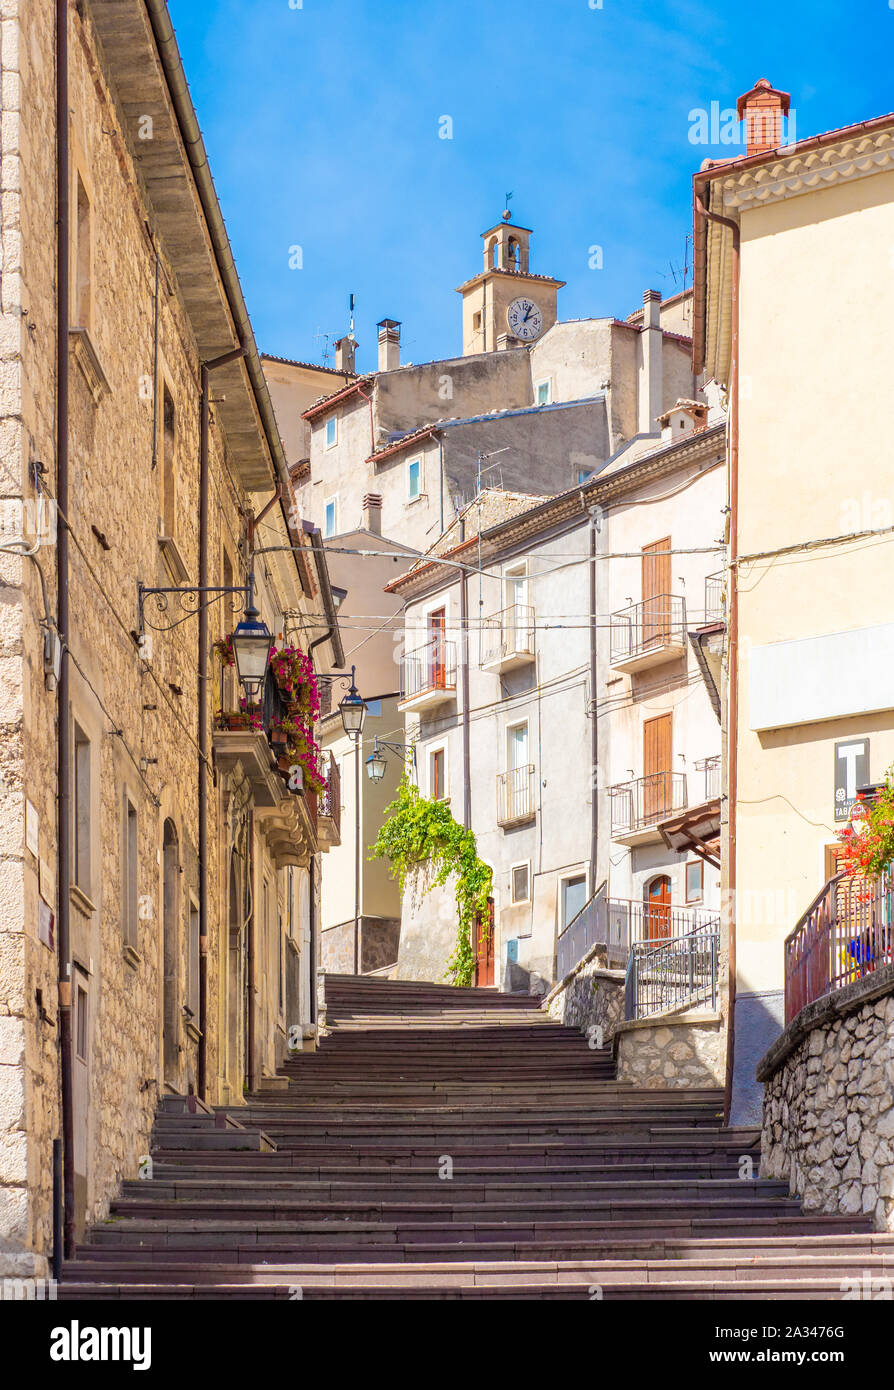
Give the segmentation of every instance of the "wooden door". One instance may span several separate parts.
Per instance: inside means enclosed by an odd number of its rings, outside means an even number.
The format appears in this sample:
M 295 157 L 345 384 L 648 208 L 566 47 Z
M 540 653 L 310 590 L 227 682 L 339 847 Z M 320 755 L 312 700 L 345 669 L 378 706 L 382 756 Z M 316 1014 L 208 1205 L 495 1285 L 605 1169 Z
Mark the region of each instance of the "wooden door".
M 673 807 L 672 782 L 672 714 L 668 713 L 645 721 L 643 726 L 644 748 L 643 766 L 644 772 L 643 797 L 643 815 L 645 822 L 656 820 L 669 813 Z
M 671 537 L 666 537 L 642 548 L 642 642 L 643 646 L 657 645 L 666 640 L 670 628 L 671 586 Z
M 477 916 L 476 921 L 476 947 L 475 982 L 477 987 L 494 986 L 495 947 L 494 949 L 495 923 L 494 899 L 488 899 L 487 917 Z
M 445 649 L 446 611 L 444 607 L 429 613 L 430 662 L 431 689 L 444 689 L 446 685 L 446 653 Z
M 650 881 L 647 891 L 647 917 L 645 939 L 649 941 L 659 941 L 671 936 L 671 882 L 669 876 L 661 875 Z

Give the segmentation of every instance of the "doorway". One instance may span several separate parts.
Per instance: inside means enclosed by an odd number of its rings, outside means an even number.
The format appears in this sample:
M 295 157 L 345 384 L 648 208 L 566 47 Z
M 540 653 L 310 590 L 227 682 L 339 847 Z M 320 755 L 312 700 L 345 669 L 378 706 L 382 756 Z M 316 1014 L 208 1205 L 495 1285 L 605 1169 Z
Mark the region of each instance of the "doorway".
M 163 1075 L 165 1082 L 179 1090 L 178 962 L 179 952 L 178 920 L 179 902 L 179 851 L 176 827 L 168 818 L 163 826 Z
M 671 936 L 672 907 L 671 902 L 671 881 L 668 875 L 659 875 L 649 882 L 646 892 L 645 915 L 646 917 L 644 939 L 651 942 L 665 940 Z
M 673 810 L 672 777 L 672 715 L 668 713 L 645 721 L 643 725 L 643 816 L 645 823 L 655 821 Z
M 446 646 L 445 642 L 446 626 L 446 609 L 442 607 L 430 613 L 428 619 L 430 650 L 429 668 L 430 672 L 430 688 L 440 690 L 446 688 Z
M 667 640 L 670 627 L 671 587 L 671 537 L 666 537 L 642 548 L 642 592 L 643 598 L 642 621 L 642 647 L 659 645 Z
M 475 987 L 494 986 L 495 960 L 495 948 L 494 944 L 495 928 L 495 914 L 494 901 L 491 897 L 488 901 L 486 916 L 480 915 L 476 918 L 475 930 L 476 934 L 475 945 Z

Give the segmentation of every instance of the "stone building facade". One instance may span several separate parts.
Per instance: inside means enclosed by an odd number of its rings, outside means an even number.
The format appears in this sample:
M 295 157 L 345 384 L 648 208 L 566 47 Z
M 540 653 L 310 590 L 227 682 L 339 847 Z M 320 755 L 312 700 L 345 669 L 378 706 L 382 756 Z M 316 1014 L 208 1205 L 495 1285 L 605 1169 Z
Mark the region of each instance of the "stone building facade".
M 53 6 L 7 0 L 0 29 L 3 265 L 0 347 L 0 1272 L 43 1273 L 52 1244 L 52 1145 L 64 1138 L 66 1240 L 102 1214 L 121 1178 L 136 1176 L 159 1097 L 172 1090 L 231 1105 L 277 1065 L 292 1026 L 313 1020 L 313 911 L 318 892 L 318 810 L 314 796 L 292 792 L 275 766 L 265 732 L 218 727 L 238 699 L 231 672 L 210 655 L 212 641 L 230 631 L 243 603 L 239 594 L 140 596 L 140 589 L 241 589 L 254 571 L 257 605 L 275 640 L 341 655 L 324 556 L 298 518 L 261 368 L 163 2 L 85 0 Z M 254 518 L 263 508 L 279 550 L 258 554 Z M 57 121 L 57 71 L 66 79 L 67 131 Z

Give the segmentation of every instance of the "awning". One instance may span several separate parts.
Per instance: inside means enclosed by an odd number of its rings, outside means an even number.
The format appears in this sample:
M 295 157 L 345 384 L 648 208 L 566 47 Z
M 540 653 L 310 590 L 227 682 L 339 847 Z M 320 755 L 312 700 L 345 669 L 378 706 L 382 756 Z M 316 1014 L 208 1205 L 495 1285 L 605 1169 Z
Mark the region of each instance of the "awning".
M 718 797 L 662 821 L 658 827 L 665 844 L 674 852 L 690 852 L 716 867 L 720 868 L 720 845 L 721 813 L 720 798 Z

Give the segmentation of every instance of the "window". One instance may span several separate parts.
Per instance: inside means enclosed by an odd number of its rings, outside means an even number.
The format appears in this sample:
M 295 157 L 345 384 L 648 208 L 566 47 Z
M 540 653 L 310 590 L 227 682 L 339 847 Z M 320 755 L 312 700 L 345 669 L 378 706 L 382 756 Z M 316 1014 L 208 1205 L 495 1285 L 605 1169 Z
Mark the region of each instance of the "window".
M 528 902 L 530 898 L 530 861 L 511 866 L 510 872 L 511 904 L 515 905 Z
M 329 449 L 335 446 L 338 441 L 338 420 L 336 416 L 331 416 L 326 420 L 325 433 L 325 447 Z
M 88 1054 L 88 998 L 87 989 L 77 983 L 76 990 L 75 1045 L 77 1057 L 86 1063 Z
M 194 1022 L 197 1027 L 200 1007 L 200 960 L 201 950 L 199 909 L 194 899 L 190 899 L 189 908 L 188 949 L 188 980 L 187 1003 Z
M 535 387 L 535 401 L 536 405 L 540 406 L 551 403 L 551 379 L 547 379 L 537 383 Z
M 587 900 L 587 878 L 585 874 L 580 874 L 561 880 L 561 928 L 567 927 L 585 905 Z
M 74 725 L 73 813 L 73 883 L 88 897 L 90 892 L 91 840 L 91 747 L 89 739 L 79 725 Z
M 593 470 L 579 469 L 577 476 L 577 481 L 579 485 L 586 483 L 593 475 Z
M 422 490 L 422 459 L 418 458 L 409 462 L 407 470 L 408 490 L 408 496 L 411 501 L 415 500 L 421 496 Z
M 74 277 L 74 326 L 88 329 L 92 328 L 92 214 L 90 200 L 80 175 L 76 174 L 76 185 Z
M 138 940 L 138 917 L 137 913 L 138 893 L 138 832 L 137 811 L 125 792 L 124 803 L 122 846 L 122 936 L 125 945 L 136 949 Z
M 338 522 L 338 511 L 337 498 L 333 498 L 325 503 L 324 524 L 324 537 L 330 537 L 336 534 Z
M 175 460 L 176 438 L 176 415 L 172 393 L 164 382 L 162 397 L 162 434 L 161 507 L 162 535 L 173 538 L 175 534 Z
M 447 794 L 446 777 L 446 751 L 444 746 L 436 749 L 432 749 L 429 754 L 429 798 L 436 801 L 444 800 Z
M 704 865 L 702 861 L 698 860 L 686 863 L 686 903 L 702 902 L 703 898 L 704 880 Z

